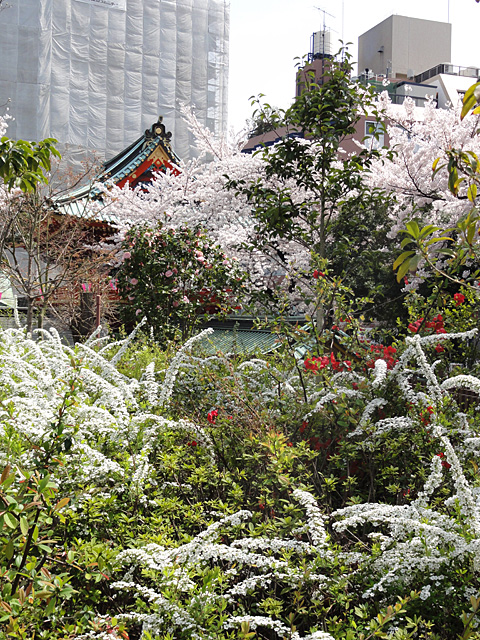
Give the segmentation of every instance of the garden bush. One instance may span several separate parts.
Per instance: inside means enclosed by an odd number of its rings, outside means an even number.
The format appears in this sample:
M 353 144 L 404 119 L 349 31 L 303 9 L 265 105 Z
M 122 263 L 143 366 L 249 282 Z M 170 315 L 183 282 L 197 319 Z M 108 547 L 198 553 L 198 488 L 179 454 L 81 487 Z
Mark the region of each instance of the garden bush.
M 0 333 L 1 416 L 0 453 L 2 465 L 0 563 L 1 579 L 0 624 L 5 638 L 268 638 L 431 638 L 476 637 L 479 521 L 478 502 L 478 435 L 477 402 L 459 403 L 461 389 L 480 394 L 480 379 L 460 368 L 450 374 L 435 347 L 473 339 L 476 330 L 456 334 L 415 332 L 391 348 L 366 342 L 354 361 L 337 352 L 310 352 L 300 358 L 288 345 L 270 357 L 233 358 L 225 354 L 202 356 L 201 343 L 209 332 L 164 356 L 149 337 L 129 337 L 117 345 L 97 336 L 74 348 L 63 346 L 54 331 L 35 342 L 20 329 Z M 128 362 L 137 356 L 146 365 L 142 376 L 128 375 Z

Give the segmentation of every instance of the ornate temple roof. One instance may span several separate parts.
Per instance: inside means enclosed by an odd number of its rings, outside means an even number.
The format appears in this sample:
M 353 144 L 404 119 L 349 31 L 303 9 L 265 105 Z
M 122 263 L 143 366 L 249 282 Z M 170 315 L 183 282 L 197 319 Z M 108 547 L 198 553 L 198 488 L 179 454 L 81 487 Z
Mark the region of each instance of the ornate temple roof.
M 128 183 L 132 189 L 141 184 L 150 182 L 155 172 L 169 170 L 174 172 L 178 171 L 175 167 L 180 161 L 171 146 L 171 133 L 167 132 L 160 116 L 157 122 L 132 144 L 113 158 L 105 162 L 102 170 L 91 183 L 72 190 L 67 193 L 53 199 L 53 204 L 58 213 L 86 219 L 94 223 L 116 225 L 115 217 L 108 213 L 108 209 L 93 214 L 87 210 L 90 201 L 101 199 L 101 191 L 93 185 L 100 183 L 111 183 L 121 188 Z

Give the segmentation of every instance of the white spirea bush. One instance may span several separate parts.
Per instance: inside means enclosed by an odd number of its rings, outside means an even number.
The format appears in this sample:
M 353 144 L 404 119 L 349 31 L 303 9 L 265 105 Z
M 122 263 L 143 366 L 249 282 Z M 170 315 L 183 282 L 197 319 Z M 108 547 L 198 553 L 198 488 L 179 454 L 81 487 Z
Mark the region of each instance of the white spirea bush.
M 455 389 L 480 390 L 480 380 L 472 375 L 453 375 L 441 381 L 437 374 L 438 362 L 430 363 L 431 348 L 443 340 L 473 338 L 474 332 L 408 338 L 396 364 L 389 370 L 381 360 L 365 374 L 344 371 L 325 377 L 305 374 L 303 382 L 298 367 L 278 369 L 258 358 L 236 368 L 220 355 L 186 361 L 186 353 L 202 334 L 187 342 L 160 377 L 149 364 L 140 380 L 127 378 L 118 371 L 118 362 L 125 352 L 132 337 L 117 345 L 95 335 L 83 345 L 64 346 L 56 332 L 42 332 L 42 340 L 34 340 L 20 329 L 0 332 L 0 462 L 32 470 L 48 448 L 49 439 L 61 429 L 67 464 L 54 466 L 55 481 L 61 493 L 68 494 L 85 484 L 104 489 L 112 481 L 141 500 L 155 464 L 153 454 L 164 431 L 180 430 L 194 437 L 216 461 L 208 433 L 188 420 L 171 420 L 165 413 L 179 373 L 208 365 L 228 372 L 240 395 L 245 389 L 256 394 L 268 406 L 279 392 L 299 403 L 307 418 L 327 410 L 327 401 L 357 402 L 357 423 L 348 438 L 369 453 L 395 434 L 428 428 L 430 441 L 438 444 L 438 454 L 432 457 L 425 484 L 413 499 L 403 504 L 363 503 L 340 509 L 327 517 L 309 491 L 293 490 L 290 497 L 302 514 L 290 535 L 266 534 L 247 528 L 252 514 L 246 510 L 224 516 L 187 542 L 174 548 L 143 541 L 118 556 L 122 574 L 115 587 L 139 597 L 144 606 L 126 615 L 154 635 L 169 631 L 182 637 L 212 638 L 248 623 L 250 629 L 269 629 L 279 637 L 300 640 L 300 634 L 273 615 L 253 615 L 245 604 L 250 598 L 280 589 L 283 598 L 301 588 L 315 607 L 339 587 L 357 590 L 361 598 L 387 603 L 415 588 L 427 603 L 441 593 L 466 603 L 472 581 L 478 583 L 480 564 L 480 493 L 466 469 L 479 457 L 480 436 L 452 399 Z M 420 412 L 428 410 L 428 427 L 412 414 L 378 418 L 378 409 L 389 405 L 393 396 Z M 302 636 L 311 640 L 330 639 L 319 619 L 317 630 Z M 340 562 L 349 574 L 339 577 L 333 568 Z M 472 577 L 468 584 L 458 577 L 466 574 Z M 353 546 L 362 537 L 362 546 Z M 212 619 L 218 623 L 214 633 Z
M 126 617 L 143 623 L 143 631 L 162 636 L 167 631 L 175 637 L 187 633 L 190 637 L 203 640 L 216 637 L 207 626 L 209 612 L 216 611 L 224 630 L 238 628 L 246 621 L 253 631 L 258 627 L 273 629 L 279 637 L 287 637 L 291 640 L 301 640 L 300 634 L 292 631 L 280 621 L 268 616 L 255 616 L 246 614 L 226 615 L 221 620 L 221 612 L 229 605 L 235 606 L 239 599 L 253 593 L 258 588 L 267 588 L 275 583 L 291 590 L 309 587 L 313 595 L 328 583 L 329 579 L 318 567 L 318 560 L 331 558 L 322 515 L 312 496 L 307 491 L 295 490 L 292 497 L 305 509 L 305 531 L 308 535 L 308 542 L 299 540 L 299 535 L 283 538 L 241 536 L 240 525 L 252 517 L 250 511 L 242 511 L 220 519 L 187 543 L 172 549 L 152 543 L 138 549 L 129 549 L 120 554 L 119 560 L 127 570 L 124 579 L 113 585 L 120 590 L 132 592 L 152 606 L 152 613 L 133 613 Z M 333 640 L 332 636 L 321 630 L 305 636 L 303 640 Z M 143 584 L 142 580 L 134 579 L 138 569 L 155 580 L 155 588 Z M 233 539 L 231 543 L 223 542 L 226 536 Z
M 396 433 L 427 429 L 432 442 L 437 442 L 439 454 L 433 456 L 424 486 L 412 502 L 402 505 L 373 503 L 355 504 L 324 517 L 312 494 L 305 491 L 294 491 L 291 497 L 305 509 L 304 526 L 298 527 L 291 538 L 243 537 L 240 523 L 249 519 L 250 514 L 243 511 L 220 520 L 186 544 L 170 549 L 154 544 L 126 551 L 119 557 L 127 573 L 115 586 L 136 594 L 150 605 L 150 613 L 133 613 L 130 617 L 142 623 L 144 630 L 153 634 L 185 630 L 193 638 L 210 638 L 209 632 L 200 613 L 209 605 L 228 612 L 221 621 L 227 631 L 248 621 L 250 629 L 271 629 L 277 636 L 298 640 L 298 636 L 273 616 L 252 615 L 242 609 L 242 599 L 264 593 L 275 583 L 293 589 L 306 579 L 299 567 L 307 567 L 312 597 L 320 602 L 336 580 L 327 567 L 335 556 L 351 570 L 349 580 L 362 598 L 387 604 L 416 588 L 422 601 L 437 597 L 439 588 L 447 599 L 454 589 L 460 606 L 467 606 L 470 586 L 458 582 L 455 572 L 469 570 L 477 581 L 480 567 L 480 513 L 479 490 L 467 479 L 464 470 L 477 450 L 480 440 L 452 399 L 452 390 L 460 388 L 480 391 L 480 380 L 474 376 L 452 376 L 441 382 L 436 373 L 438 362 L 429 362 L 432 347 L 449 339 L 471 340 L 476 331 L 464 333 L 409 337 L 397 363 L 389 370 L 382 359 L 377 360 L 372 371 L 364 374 L 346 371 L 334 374 L 326 381 L 320 376 L 306 376 L 302 388 L 296 368 L 279 371 L 265 361 L 254 359 L 228 371 L 236 388 L 253 390 L 267 402 L 281 389 L 300 400 L 303 387 L 307 394 L 308 417 L 322 411 L 331 399 L 363 401 L 356 428 L 348 436 L 367 452 L 381 445 L 386 437 L 396 437 Z M 413 416 L 398 415 L 379 419 L 377 409 L 388 405 L 392 394 L 421 413 L 428 409 L 428 427 Z M 226 367 L 227 360 L 218 355 L 204 360 L 195 359 L 195 366 Z M 370 541 L 353 551 L 352 545 L 367 527 Z M 450 492 L 445 507 L 434 500 L 440 487 Z M 309 638 L 329 638 L 325 631 L 318 631 Z
M 394 383 L 405 401 L 422 409 L 429 409 L 430 421 L 427 428 L 433 443 L 438 442 L 438 453 L 431 459 L 430 470 L 423 489 L 411 503 L 400 505 L 372 503 L 351 505 L 332 514 L 334 531 L 348 536 L 360 528 L 373 527 L 380 536 L 372 536 L 373 547 L 363 554 L 363 567 L 370 577 L 369 584 L 362 595 L 366 598 L 385 598 L 390 593 L 414 589 L 421 590 L 421 599 L 428 599 L 433 588 L 442 590 L 445 596 L 454 591 L 467 600 L 468 593 L 457 580 L 463 571 L 470 571 L 478 581 L 480 566 L 480 507 L 478 487 L 467 480 L 464 470 L 478 459 L 478 433 L 469 426 L 466 416 L 457 408 L 448 420 L 442 419 L 446 406 L 455 407 L 451 402 L 451 393 L 461 388 L 476 392 L 480 391 L 480 379 L 470 375 L 453 376 L 441 382 L 434 371 L 439 362 L 429 363 L 425 348 L 448 339 L 471 339 L 477 332 L 470 332 L 422 337 L 415 335 L 406 339 L 406 348 L 394 368 L 383 376 L 383 385 Z M 393 438 L 396 431 L 418 429 L 418 423 L 404 416 L 375 420 L 371 408 L 385 404 L 377 397 L 369 401 L 357 428 L 349 437 L 357 438 L 368 448 L 374 448 L 377 439 L 389 432 Z M 450 496 L 444 501 L 434 503 L 435 493 L 441 486 L 449 488 Z M 378 367 L 375 367 L 375 377 L 371 387 L 379 387 Z M 352 562 L 358 563 L 358 556 L 352 556 Z
M 83 482 L 102 484 L 106 480 L 127 484 L 138 495 L 142 495 L 142 486 L 149 473 L 149 454 L 159 435 L 166 431 L 179 430 L 193 436 L 213 455 L 209 438 L 201 427 L 187 420 L 171 420 L 159 414 L 168 404 L 179 366 L 192 344 L 204 336 L 205 332 L 187 342 L 177 354 L 164 374 L 162 383 L 158 382 L 152 365 L 148 366 L 141 380 L 131 379 L 120 373 L 116 366 L 136 333 L 117 344 L 95 334 L 83 344 L 72 347 L 63 344 L 55 330 L 41 332 L 41 340 L 34 340 L 21 329 L 0 332 L 0 465 L 13 464 L 29 470 L 34 468 L 36 458 L 49 441 L 50 434 L 61 425 L 61 437 L 67 441 L 68 464 L 55 471 L 61 476 L 60 490 L 66 491 Z M 119 465 L 119 452 L 124 456 Z

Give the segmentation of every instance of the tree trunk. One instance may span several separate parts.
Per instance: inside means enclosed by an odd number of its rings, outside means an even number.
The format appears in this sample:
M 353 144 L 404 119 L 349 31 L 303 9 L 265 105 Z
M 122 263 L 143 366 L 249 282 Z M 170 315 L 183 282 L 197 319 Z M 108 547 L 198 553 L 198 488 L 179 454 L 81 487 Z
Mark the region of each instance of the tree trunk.
M 33 325 L 33 314 L 34 308 L 33 310 L 34 299 L 29 297 L 27 299 L 27 314 L 26 323 L 27 333 L 32 333 Z

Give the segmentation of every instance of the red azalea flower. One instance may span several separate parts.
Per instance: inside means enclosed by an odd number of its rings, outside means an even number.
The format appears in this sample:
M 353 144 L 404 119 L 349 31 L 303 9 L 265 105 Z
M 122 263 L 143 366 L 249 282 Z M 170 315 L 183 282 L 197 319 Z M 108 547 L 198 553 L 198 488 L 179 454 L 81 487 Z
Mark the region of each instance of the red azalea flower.
M 216 418 L 218 415 L 218 410 L 213 410 L 207 414 L 207 419 L 211 424 L 215 424 Z
M 318 365 L 316 361 L 318 359 L 314 358 L 309 358 L 305 359 L 304 364 L 306 370 L 310 370 L 316 372 L 318 371 Z
M 453 297 L 455 301 L 457 306 L 461 305 L 465 300 L 465 296 L 464 295 L 460 293 L 456 293 Z
M 441 345 L 436 345 L 435 350 L 439 353 L 441 353 L 445 351 L 444 347 Z

